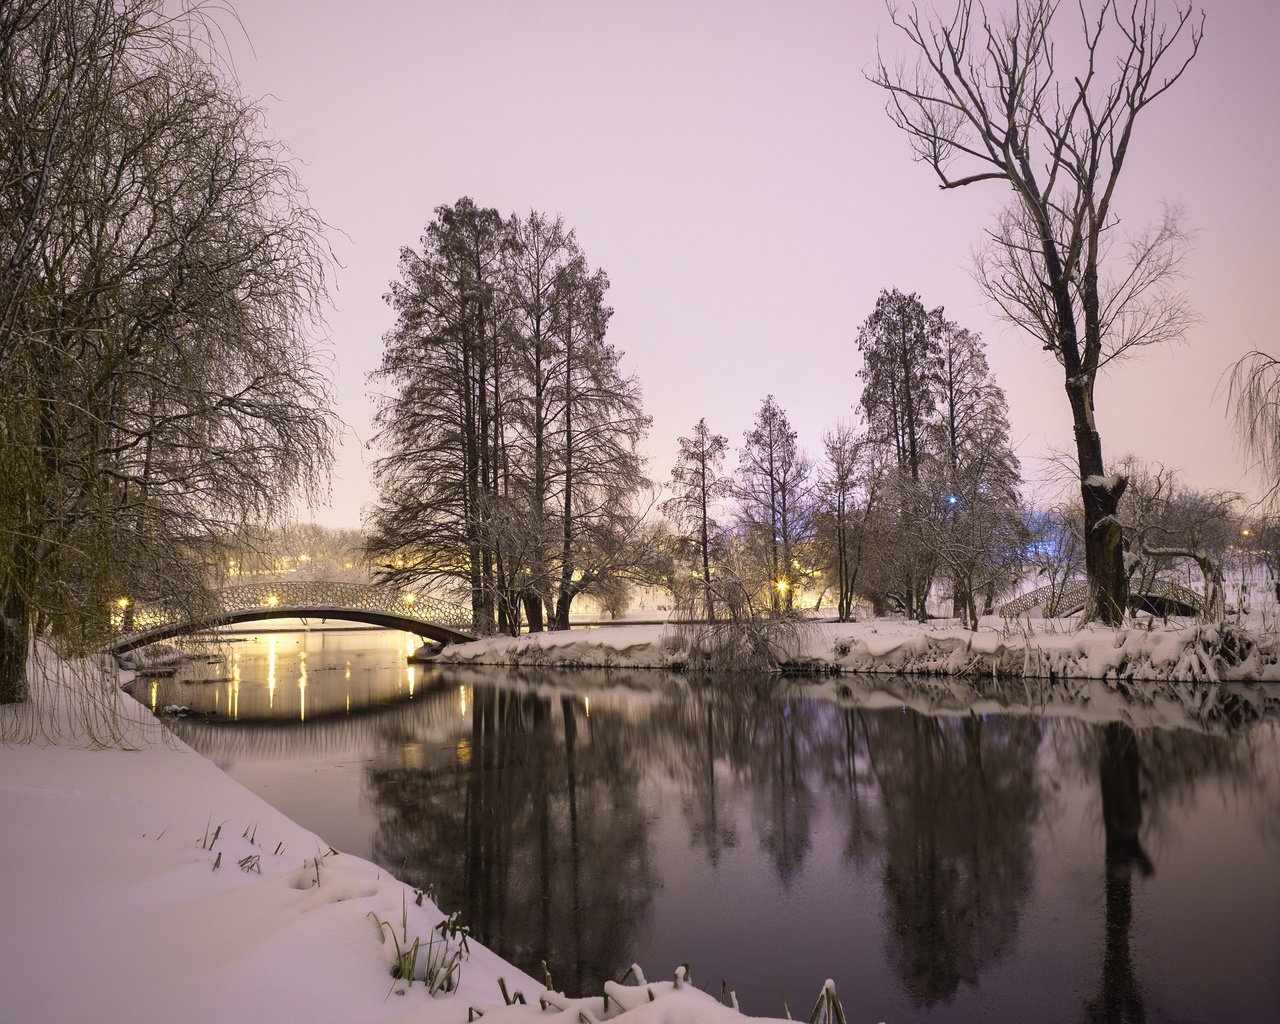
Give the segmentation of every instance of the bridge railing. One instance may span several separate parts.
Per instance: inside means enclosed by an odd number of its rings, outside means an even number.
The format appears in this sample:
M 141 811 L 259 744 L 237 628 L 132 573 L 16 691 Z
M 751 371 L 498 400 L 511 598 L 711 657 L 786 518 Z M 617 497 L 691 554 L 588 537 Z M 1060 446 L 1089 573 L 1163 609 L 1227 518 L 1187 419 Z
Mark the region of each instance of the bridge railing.
M 444 627 L 465 633 L 471 631 L 472 613 L 464 606 L 415 591 L 381 585 L 336 581 L 289 581 L 285 582 L 257 582 L 226 587 L 211 594 L 207 603 L 196 607 L 175 607 L 157 603 L 132 603 L 122 598 L 113 614 L 113 625 L 120 640 L 189 621 L 195 628 L 226 616 L 261 609 L 279 617 L 295 610 L 302 617 L 320 610 L 346 609 L 381 613 Z
M 1000 607 L 1000 614 L 1007 617 L 1015 617 L 1027 614 L 1034 608 L 1041 607 L 1047 617 L 1072 613 L 1085 605 L 1089 596 L 1088 582 L 1081 580 L 1071 580 L 1055 586 L 1045 586 L 1024 594 Z M 1146 582 L 1139 590 L 1135 590 L 1132 596 L 1176 604 L 1199 611 L 1202 604 L 1202 596 L 1185 586 L 1171 580 L 1158 579 Z

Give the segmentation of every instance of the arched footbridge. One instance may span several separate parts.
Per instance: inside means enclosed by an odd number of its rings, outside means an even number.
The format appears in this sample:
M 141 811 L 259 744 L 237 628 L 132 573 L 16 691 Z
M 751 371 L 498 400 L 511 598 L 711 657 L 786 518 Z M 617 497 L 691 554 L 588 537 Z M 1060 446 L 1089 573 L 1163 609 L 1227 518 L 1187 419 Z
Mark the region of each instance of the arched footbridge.
M 450 643 L 471 641 L 472 612 L 461 605 L 391 587 L 346 582 L 308 581 L 300 582 L 255 583 L 227 587 L 214 593 L 208 605 L 198 609 L 179 609 L 143 604 L 132 605 L 122 599 L 122 611 L 117 614 L 118 630 L 109 649 L 118 654 L 173 637 L 243 622 L 287 618 L 353 621 L 406 631 L 431 640 Z
M 1073 615 L 1082 611 L 1088 598 L 1089 590 L 1087 581 L 1073 580 L 1054 586 L 1045 586 L 1022 595 L 1000 607 L 999 613 L 1007 617 L 1019 617 L 1039 607 L 1046 618 Z M 1168 580 L 1152 580 L 1139 587 L 1135 584 L 1130 591 L 1129 604 L 1135 610 L 1162 616 L 1197 616 L 1202 606 L 1202 597 L 1188 588 Z

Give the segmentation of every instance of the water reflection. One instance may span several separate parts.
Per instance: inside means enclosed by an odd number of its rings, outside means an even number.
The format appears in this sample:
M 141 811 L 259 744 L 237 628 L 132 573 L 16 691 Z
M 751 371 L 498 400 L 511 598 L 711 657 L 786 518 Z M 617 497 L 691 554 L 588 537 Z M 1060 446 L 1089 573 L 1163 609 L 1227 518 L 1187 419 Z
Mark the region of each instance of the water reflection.
M 640 796 L 639 752 L 624 716 L 587 722 L 584 703 L 567 696 L 556 699 L 489 687 L 459 690 L 457 704 L 469 714 L 469 735 L 369 769 L 368 783 L 379 817 L 373 841 L 374 859 L 397 869 L 403 879 L 421 887 L 433 882 L 447 905 L 460 907 L 475 932 L 502 954 L 529 968 L 546 958 L 573 991 L 597 989 L 629 954 L 631 928 L 658 886 L 649 862 L 645 811 Z
M 461 909 L 476 936 L 532 973 L 547 959 L 560 988 L 591 992 L 637 959 L 656 977 L 688 959 L 698 980 L 716 989 L 726 976 L 750 1012 L 778 1014 L 784 996 L 797 1008 L 831 975 L 841 987 L 850 1019 L 1269 1019 L 1280 1007 L 1272 972 L 1280 956 L 1280 876 L 1273 870 L 1280 839 L 1280 743 L 1271 720 L 1236 729 L 1167 728 L 1168 709 L 1120 708 L 1127 721 L 1083 722 L 1041 702 L 999 713 L 986 695 L 972 712 L 937 689 L 880 683 L 828 700 L 740 680 L 731 688 L 654 674 L 406 672 L 402 663 L 389 666 L 384 691 L 410 683 L 414 699 L 361 712 L 344 702 L 316 719 L 308 684 L 305 727 L 298 707 L 281 709 L 293 722 L 180 723 L 183 736 L 278 804 L 287 794 L 270 788 L 291 763 L 337 765 L 361 780 L 359 802 L 342 811 L 364 838 L 351 847 L 416 885 L 434 884 L 446 909 Z M 282 809 L 323 832 L 335 798 L 331 773 L 312 795 Z M 360 655 L 352 651 L 333 673 L 347 700 L 361 684 Z M 1206 891 L 1239 941 L 1207 941 Z M 253 693 L 248 659 L 242 659 L 242 708 L 269 705 Z M 327 663 L 311 649 L 306 665 Z
M 394 640 L 379 639 L 382 631 L 362 630 L 319 631 L 269 634 L 251 638 L 233 634 L 216 643 L 192 643 L 191 653 L 174 676 L 143 680 L 142 684 L 151 688 L 159 709 L 176 704 L 204 717 L 226 716 L 241 721 L 292 719 L 305 723 L 324 717 L 411 699 L 440 679 L 437 670 L 406 664 L 404 650 L 415 639 L 407 634 L 387 633 Z
M 1102 815 L 1105 832 L 1105 940 L 1103 954 L 1101 995 L 1087 1006 L 1087 1020 L 1102 1022 L 1140 1022 L 1146 1019 L 1141 987 L 1137 980 L 1131 957 L 1130 936 L 1132 925 L 1132 876 L 1135 871 L 1144 876 L 1152 875 L 1155 869 L 1143 846 L 1139 835 L 1142 823 L 1142 798 L 1139 779 L 1141 763 L 1136 735 L 1127 725 L 1113 722 L 1103 726 L 1099 770 Z
M 928 718 L 915 715 L 883 715 L 860 716 L 868 760 L 880 794 L 884 820 L 884 885 L 887 901 L 889 961 L 916 1003 L 928 1005 L 953 996 L 963 981 L 975 986 L 983 969 L 1010 949 L 1031 882 L 1031 828 L 1038 814 L 1041 798 L 1036 761 L 1042 733 L 1037 719 Z

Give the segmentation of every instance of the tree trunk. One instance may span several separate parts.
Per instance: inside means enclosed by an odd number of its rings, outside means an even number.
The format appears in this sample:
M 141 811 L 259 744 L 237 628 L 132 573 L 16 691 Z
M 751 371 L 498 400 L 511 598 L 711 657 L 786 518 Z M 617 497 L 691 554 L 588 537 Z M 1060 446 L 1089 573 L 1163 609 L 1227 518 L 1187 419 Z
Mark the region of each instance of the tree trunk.
M 565 429 L 564 482 L 561 559 L 561 574 L 552 629 L 557 630 L 569 630 L 569 616 L 572 597 L 573 562 L 574 510 L 573 496 L 574 480 L 574 432 L 573 409 L 574 404 L 573 383 L 573 308 L 570 300 L 565 329 L 565 392 L 564 415 Z
M 838 598 L 838 621 L 849 622 L 851 608 L 848 560 L 847 515 L 842 495 L 838 501 L 835 527 L 837 544 L 837 569 L 839 593 Z
M 705 611 L 706 621 L 715 622 L 715 613 L 710 568 L 708 510 L 707 453 L 704 441 L 700 459 L 700 503 L 701 521 L 700 540 L 702 560 Z
M 570 616 L 571 604 L 575 594 L 570 585 L 561 588 L 557 598 L 553 630 L 570 630 Z
M 1128 581 L 1123 562 L 1123 529 L 1115 513 L 1128 481 L 1122 476 L 1106 478 L 1100 437 L 1096 428 L 1093 389 L 1101 346 L 1095 270 L 1086 270 L 1081 287 L 1081 300 L 1084 307 L 1086 337 L 1083 355 L 1067 275 L 1051 242 L 1050 218 L 1042 208 L 1036 209 L 1043 239 L 1045 265 L 1058 316 L 1058 348 L 1065 373 L 1065 387 L 1072 413 L 1084 514 L 1084 536 L 1086 571 L 1090 595 L 1084 619 L 1098 619 L 1109 626 L 1121 626 L 1128 605 Z
M 33 630 L 33 610 L 27 596 L 31 592 L 36 579 L 40 553 L 28 538 L 19 537 L 10 549 L 9 577 L 3 581 L 3 599 L 0 603 L 0 705 L 24 702 L 27 698 L 26 673 L 28 656 Z M 19 516 L 20 523 L 10 525 L 26 525 L 25 517 Z
M 0 619 L 0 705 L 24 702 L 27 696 L 26 670 L 30 631 L 29 612 L 25 606 L 18 610 L 12 602 Z
M 1204 592 L 1202 618 L 1207 622 L 1221 622 L 1225 616 L 1225 590 L 1221 565 L 1215 562 L 1207 555 L 1201 553 L 1195 556 L 1204 578 Z
M 1073 388 L 1069 383 L 1067 389 L 1072 404 L 1084 513 L 1084 536 L 1086 571 L 1090 592 L 1090 604 L 1086 611 L 1086 618 L 1097 618 L 1107 625 L 1118 626 L 1123 622 L 1128 602 L 1128 580 L 1123 561 L 1123 529 L 1115 513 L 1128 482 L 1123 476 L 1105 477 L 1100 438 L 1093 426 L 1092 403 L 1080 388 Z
M 522 595 L 529 633 L 543 632 L 544 628 L 543 606 L 541 596 L 531 590 L 525 590 Z

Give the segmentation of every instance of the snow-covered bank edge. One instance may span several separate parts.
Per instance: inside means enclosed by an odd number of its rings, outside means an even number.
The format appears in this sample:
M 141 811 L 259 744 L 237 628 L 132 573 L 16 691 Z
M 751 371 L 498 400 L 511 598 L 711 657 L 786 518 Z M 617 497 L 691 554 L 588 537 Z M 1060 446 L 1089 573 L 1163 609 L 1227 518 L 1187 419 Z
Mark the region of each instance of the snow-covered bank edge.
M 972 678 L 1181 682 L 1280 681 L 1280 655 L 1276 636 L 1257 637 L 1238 626 L 1195 625 L 1116 629 L 1092 624 L 1079 629 L 1053 620 L 1027 620 L 1009 626 L 998 619 L 974 633 L 957 626 L 886 620 L 857 623 L 806 623 L 777 655 L 781 672 L 814 674 L 881 673 Z M 623 625 L 517 637 L 494 637 L 447 647 L 432 660 L 439 663 L 548 668 L 652 668 L 677 672 L 713 668 L 687 632 L 676 626 L 633 626 Z
M 158 725 L 142 706 L 113 688 L 104 695 L 98 681 L 79 680 L 73 667 L 35 681 L 35 705 L 0 708 L 5 744 L 0 744 L 0 860 L 0 900 L 6 909 L 0 927 L 0 983 L 7 1022 L 47 1021 L 218 1022 L 241 1019 L 458 1024 L 483 1014 L 495 1024 L 550 1013 L 571 1024 L 627 1017 L 627 1024 L 728 1024 L 745 1018 L 693 986 L 676 981 L 609 987 L 594 999 L 570 1000 L 546 988 L 477 943 L 471 941 L 456 990 L 431 997 L 422 981 L 410 986 L 390 976 L 396 953 L 420 939 L 419 978 L 434 940 L 435 952 L 460 945 L 437 930 L 445 917 L 433 903 L 368 861 L 337 851 L 244 788 Z M 519 990 L 526 1003 L 505 1004 L 499 978 L 513 996 Z M 91 692 L 91 716 L 77 706 Z M 123 746 L 103 746 L 107 734 Z

